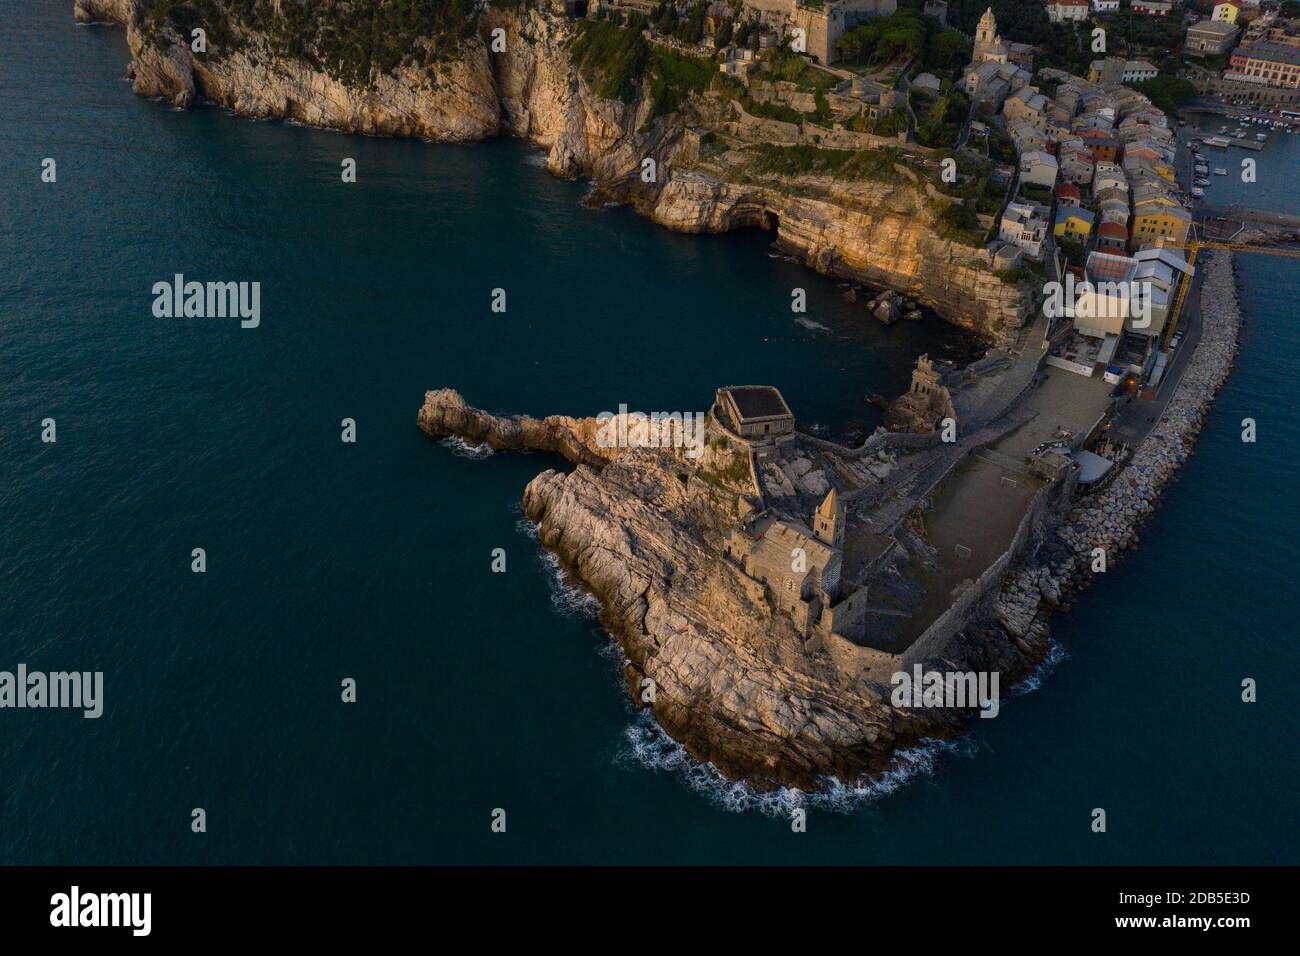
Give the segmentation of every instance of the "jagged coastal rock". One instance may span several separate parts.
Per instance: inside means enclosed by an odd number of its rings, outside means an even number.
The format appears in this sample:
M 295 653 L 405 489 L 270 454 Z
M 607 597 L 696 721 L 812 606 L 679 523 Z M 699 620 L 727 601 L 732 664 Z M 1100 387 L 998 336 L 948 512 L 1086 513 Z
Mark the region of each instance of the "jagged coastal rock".
M 126 24 L 131 14 L 133 0 L 74 0 L 74 16 L 77 23 Z
M 436 436 L 454 436 L 474 445 L 484 444 L 494 449 L 513 450 L 536 450 L 557 453 L 574 463 L 600 467 L 607 463 L 616 450 L 600 447 L 596 439 L 597 425 L 594 419 L 579 420 L 563 416 L 551 416 L 541 421 L 527 416 L 499 418 L 467 405 L 458 393 L 450 388 L 429 392 L 418 416 L 418 426 L 427 433 Z
M 538 525 L 541 544 L 558 555 L 573 577 L 601 599 L 603 624 L 619 641 L 627 657 L 626 677 L 631 699 L 644 706 L 645 679 L 654 683 L 652 710 L 658 722 L 694 756 L 761 787 L 785 783 L 814 789 L 830 776 L 847 781 L 887 769 L 898 750 L 924 739 L 957 734 L 968 715 L 940 708 L 896 709 L 889 705 L 889 687 L 846 674 L 825 655 L 809 655 L 788 617 L 749 587 L 733 564 L 721 558 L 722 535 L 735 514 L 737 496 L 747 489 L 745 454 L 720 442 L 721 433 L 710 423 L 705 454 L 695 461 L 673 448 L 603 448 L 598 445 L 596 419 L 497 417 L 467 406 L 457 391 L 442 389 L 428 392 L 418 416 L 419 427 L 433 437 L 477 438 L 495 447 L 557 451 L 577 466 L 571 473 L 547 469 L 530 481 L 523 494 L 524 513 Z
M 145 17 L 145 0 L 75 0 L 77 19 L 125 24 L 132 56 L 129 72 L 136 92 L 186 108 L 207 100 L 251 117 L 275 117 L 358 133 L 418 137 L 434 141 L 470 141 L 504 134 L 526 138 L 547 151 L 549 169 L 561 176 L 590 176 L 602 191 L 672 229 L 687 232 L 716 232 L 745 227 L 773 228 L 779 247 L 814 270 L 897 291 L 985 338 L 1004 341 L 1022 325 L 1027 308 L 1022 291 L 995 276 L 990 252 L 939 238 L 926 191 L 916 183 L 836 182 L 815 178 L 733 183 L 695 169 L 683 152 L 684 123 L 676 113 L 655 117 L 651 96 L 645 92 L 630 102 L 598 96 L 572 63 L 565 45 L 574 30 L 572 21 L 532 8 L 485 7 L 476 32 L 429 68 L 403 64 L 362 84 L 341 81 L 302 57 L 282 55 L 269 37 L 244 23 L 234 3 L 212 0 L 208 8 L 223 12 L 230 37 L 222 43 L 212 36 L 208 54 L 196 54 L 171 23 Z M 506 50 L 492 53 L 487 40 L 494 28 L 506 31 Z M 654 159 L 658 173 L 650 183 L 640 176 L 645 159 Z

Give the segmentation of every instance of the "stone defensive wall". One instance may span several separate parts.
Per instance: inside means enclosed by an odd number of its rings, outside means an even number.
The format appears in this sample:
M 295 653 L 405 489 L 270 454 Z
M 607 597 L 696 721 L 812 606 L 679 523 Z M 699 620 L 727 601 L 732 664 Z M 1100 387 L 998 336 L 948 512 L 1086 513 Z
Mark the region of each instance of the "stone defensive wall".
M 859 646 L 837 635 L 833 634 L 821 641 L 821 648 L 828 652 L 837 668 L 847 674 L 861 675 L 865 674 L 871 680 L 887 685 L 894 673 L 904 669 L 902 655 L 893 654 L 877 649 Z
M 764 487 L 758 466 L 757 457 L 752 448 L 747 448 L 747 460 L 749 472 L 754 491 L 758 498 L 760 510 L 765 510 L 767 506 L 767 500 Z
M 924 156 L 934 151 L 918 144 L 906 143 L 902 137 L 886 137 L 847 130 L 832 130 L 807 124 L 802 127 L 798 124 L 752 115 L 737 101 L 731 101 L 737 119 L 728 125 L 734 128 L 728 131 L 737 137 L 757 142 L 767 142 L 783 145 L 811 145 L 848 150 L 894 148 L 910 153 Z
M 911 452 L 930 448 L 940 444 L 940 434 L 936 432 L 922 434 L 907 432 L 886 432 L 872 434 L 861 447 L 852 448 L 802 432 L 797 433 L 797 439 L 846 459 L 857 459 L 869 456 L 883 450 Z

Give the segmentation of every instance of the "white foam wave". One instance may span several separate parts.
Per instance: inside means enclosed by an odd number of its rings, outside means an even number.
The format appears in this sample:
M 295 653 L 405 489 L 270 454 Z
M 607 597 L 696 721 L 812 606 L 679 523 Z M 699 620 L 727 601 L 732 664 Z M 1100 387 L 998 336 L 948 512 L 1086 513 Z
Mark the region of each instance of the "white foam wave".
M 585 209 L 605 211 L 621 208 L 625 203 L 611 199 L 604 195 L 597 184 L 592 182 L 580 203 Z
M 795 318 L 796 323 L 810 330 L 830 331 L 829 327 L 818 322 L 803 317 Z
M 601 609 L 600 603 L 594 596 L 569 582 L 557 557 L 549 551 L 542 551 L 539 557 L 548 573 L 552 604 L 561 615 L 570 618 L 597 618 Z
M 603 660 L 613 666 L 615 673 L 621 674 L 627 665 L 629 660 L 622 647 L 611 635 L 602 628 L 597 631 L 604 639 L 597 649 L 598 656 Z
M 1023 696 L 1038 690 L 1059 665 L 1070 657 L 1064 645 L 1051 638 L 1048 653 L 1031 674 L 1013 688 L 1008 697 L 1013 698 Z
M 641 711 L 634 722 L 625 729 L 623 745 L 616 756 L 618 762 L 673 773 L 689 788 L 722 809 L 737 813 L 755 811 L 774 818 L 788 818 L 795 808 L 814 809 L 848 814 L 895 792 L 914 780 L 933 775 L 942 755 L 973 757 L 979 746 L 968 736 L 949 741 L 931 739 L 896 754 L 889 768 L 872 779 L 847 784 L 832 777 L 826 778 L 824 787 L 813 793 L 789 786 L 761 793 L 745 782 L 729 780 L 712 764 L 696 760 L 658 725 L 649 711 Z
M 475 446 L 468 444 L 459 437 L 453 436 L 442 439 L 439 443 L 450 450 L 454 454 L 458 456 L 473 459 L 481 459 L 486 458 L 494 454 L 494 450 L 486 444 Z

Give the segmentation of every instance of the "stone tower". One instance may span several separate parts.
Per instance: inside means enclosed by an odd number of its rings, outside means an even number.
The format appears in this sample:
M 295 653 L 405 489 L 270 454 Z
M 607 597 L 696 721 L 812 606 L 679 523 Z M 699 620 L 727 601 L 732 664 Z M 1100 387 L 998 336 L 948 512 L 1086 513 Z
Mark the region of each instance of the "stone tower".
M 933 365 L 927 354 L 922 354 L 918 359 L 912 375 L 911 391 L 924 396 L 929 395 L 937 391 L 941 378 L 940 374 L 934 370 Z
M 980 63 L 984 59 L 983 54 L 992 51 L 999 43 L 996 21 L 991 6 L 986 9 L 979 22 L 974 39 L 973 56 L 973 62 Z
M 993 19 L 993 7 L 984 10 L 984 16 L 979 18 L 979 26 L 975 28 L 975 55 L 979 56 L 980 51 L 986 47 L 990 47 L 997 42 L 997 21 Z
M 816 538 L 837 549 L 843 549 L 845 526 L 845 510 L 838 496 L 836 489 L 832 488 L 818 507 L 815 514 L 814 531 Z

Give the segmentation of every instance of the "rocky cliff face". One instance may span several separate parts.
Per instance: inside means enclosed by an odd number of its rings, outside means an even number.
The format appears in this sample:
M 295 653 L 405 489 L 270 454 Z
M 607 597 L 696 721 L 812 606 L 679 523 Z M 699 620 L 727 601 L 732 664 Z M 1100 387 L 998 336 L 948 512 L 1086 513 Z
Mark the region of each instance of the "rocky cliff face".
M 778 245 L 817 271 L 897 291 L 927 306 L 951 322 L 1003 343 L 1022 324 L 1025 307 L 1019 291 L 993 275 L 987 252 L 941 238 L 933 227 L 933 217 L 919 189 L 885 183 L 815 184 L 824 197 L 813 198 L 790 189 L 757 184 L 735 185 L 700 175 L 672 176 L 658 196 L 651 214 L 660 224 L 688 232 L 723 231 L 742 226 L 775 226 Z
M 628 659 L 625 675 L 633 701 L 651 708 L 659 723 L 696 757 L 761 787 L 784 784 L 814 788 L 829 774 L 847 782 L 888 767 L 897 749 L 927 737 L 954 735 L 964 723 L 961 713 L 936 709 L 897 710 L 889 705 L 887 688 L 837 668 L 828 655 L 807 653 L 789 618 L 744 584 L 743 575 L 719 554 L 722 531 L 732 520 L 739 483 L 727 480 L 729 459 L 738 452 L 711 444 L 707 455 L 694 461 L 669 448 L 610 449 L 597 447 L 595 419 L 496 417 L 469 407 L 455 391 L 444 389 L 427 393 L 417 424 L 432 437 L 451 435 L 500 447 L 559 451 L 578 466 L 569 474 L 547 469 L 528 483 L 523 499 L 526 515 L 539 525 L 541 543 L 560 557 L 569 571 L 601 599 L 604 625 L 620 642 Z
M 496 135 L 500 130 L 499 104 L 486 48 L 478 40 L 464 45 L 458 57 L 440 64 L 434 76 L 410 66 L 378 77 L 370 90 L 350 86 L 300 60 L 276 56 L 262 35 L 243 29 L 235 16 L 229 20 L 239 44 L 221 50 L 214 41 L 207 56 L 193 54 L 188 41 L 168 25 L 147 27 L 137 15 L 126 18 L 131 58 L 130 74 L 136 94 L 163 98 L 180 107 L 191 107 L 200 97 L 251 117 L 292 119 L 306 124 L 373 135 L 420 137 L 440 141 L 468 141 Z M 140 0 L 115 0 L 115 7 L 129 6 L 135 14 Z M 82 3 L 108 4 L 111 0 L 78 0 Z
M 686 232 L 714 232 L 749 226 L 775 228 L 779 245 L 818 271 L 897 290 L 926 305 L 950 321 L 1000 341 L 1020 325 L 1024 307 L 1016 290 L 993 276 L 985 253 L 938 238 L 919 187 L 864 183 L 818 191 L 811 199 L 800 188 L 726 183 L 679 163 L 682 123 L 675 115 L 651 120 L 648 97 L 629 103 L 598 97 L 571 64 L 563 45 L 573 24 L 534 10 L 485 10 L 478 35 L 462 42 L 457 57 L 440 62 L 434 75 L 411 66 L 378 78 L 369 90 L 349 86 L 299 60 L 274 56 L 265 38 L 230 19 L 239 41 L 235 49 L 198 57 L 171 26 L 146 26 L 138 15 L 141 0 L 76 0 L 77 18 L 126 23 L 135 92 L 187 107 L 204 98 L 249 116 L 290 118 L 307 124 L 371 134 L 416 136 L 435 141 L 475 140 L 504 133 L 526 138 L 547 149 L 550 170 L 565 176 L 589 175 L 611 196 L 630 203 L 666 227 Z M 506 50 L 493 54 L 485 41 L 497 27 L 506 31 Z M 657 161 L 656 182 L 644 183 L 639 175 L 645 158 Z

